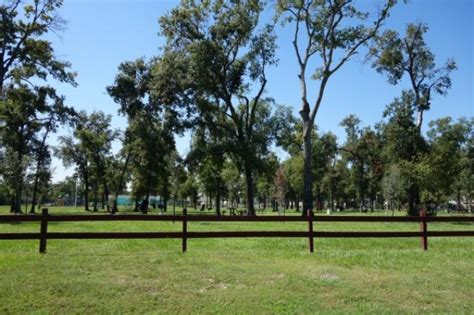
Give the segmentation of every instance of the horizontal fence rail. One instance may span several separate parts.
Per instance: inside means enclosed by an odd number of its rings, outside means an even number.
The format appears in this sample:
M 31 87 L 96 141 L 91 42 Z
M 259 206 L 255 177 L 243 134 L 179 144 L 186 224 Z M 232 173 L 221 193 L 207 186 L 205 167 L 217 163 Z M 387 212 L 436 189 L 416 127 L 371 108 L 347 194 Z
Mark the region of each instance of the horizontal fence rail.
M 428 231 L 428 222 L 474 222 L 474 216 L 438 217 L 432 217 L 426 216 L 426 212 L 421 211 L 419 216 L 412 217 L 356 216 L 314 216 L 312 210 L 308 211 L 307 216 L 270 216 L 248 217 L 196 215 L 187 215 L 187 211 L 183 209 L 183 215 L 144 215 L 140 214 L 114 215 L 50 215 L 47 209 L 42 209 L 42 215 L 0 215 L 0 222 L 40 222 L 40 233 L 0 233 L 0 240 L 40 240 L 39 253 L 46 253 L 47 239 L 182 239 L 182 252 L 187 251 L 187 238 L 238 238 L 249 237 L 270 238 L 274 237 L 297 238 L 308 238 L 309 251 L 314 252 L 314 237 L 335 238 L 394 238 L 419 237 L 424 250 L 428 250 L 428 237 L 457 237 L 474 236 L 474 230 L 444 231 Z M 83 221 L 155 221 L 182 222 L 182 232 L 48 232 L 48 222 L 81 222 Z M 187 228 L 188 222 L 308 222 L 308 231 L 218 231 L 188 232 Z M 313 222 L 420 222 L 420 231 L 379 231 L 375 232 L 365 231 L 314 231 Z

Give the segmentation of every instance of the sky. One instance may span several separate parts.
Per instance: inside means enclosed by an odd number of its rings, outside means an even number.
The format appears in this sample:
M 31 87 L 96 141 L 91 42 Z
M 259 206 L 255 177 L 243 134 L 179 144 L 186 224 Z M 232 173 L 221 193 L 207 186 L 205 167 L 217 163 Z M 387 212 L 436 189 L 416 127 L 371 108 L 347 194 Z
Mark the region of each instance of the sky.
M 118 105 L 106 94 L 106 86 L 113 84 L 119 63 L 143 57 L 148 58 L 159 54 L 165 40 L 159 36 L 158 18 L 167 13 L 180 2 L 173 0 L 65 0 L 58 14 L 67 21 L 66 29 L 57 35 L 49 35 L 58 58 L 71 62 L 73 70 L 77 72 L 78 88 L 56 83 L 59 93 L 65 95 L 68 105 L 89 112 L 100 110 L 113 115 L 112 128 L 126 128 L 126 119 L 117 115 Z M 458 117 L 472 117 L 474 112 L 474 54 L 473 50 L 474 32 L 474 0 L 409 0 L 396 6 L 385 26 L 403 33 L 407 24 L 411 22 L 424 22 L 430 27 L 425 39 L 436 56 L 436 61 L 440 66 L 449 58 L 454 58 L 459 68 L 452 75 L 452 87 L 447 96 L 434 96 L 431 109 L 425 114 L 423 131 L 427 130 L 428 121 L 447 116 Z M 348 114 L 356 114 L 361 120 L 363 126 L 371 126 L 380 121 L 386 105 L 401 94 L 401 90 L 409 87 L 408 82 L 404 81 L 393 87 L 365 61 L 362 54 L 344 66 L 329 81 L 322 104 L 316 118 L 316 123 L 320 131 L 335 133 L 341 142 L 344 138 L 344 129 L 338 125 Z M 298 67 L 291 41 L 293 26 L 280 27 L 276 30 L 278 38 L 278 65 L 268 70 L 266 96 L 273 97 L 278 104 L 293 107 L 296 115 L 300 105 L 300 90 L 297 75 Z M 73 173 L 73 169 L 65 169 L 59 160 L 53 159 L 53 182 L 58 181 Z M 376 12 L 382 1 L 364 0 L 359 2 L 367 11 Z M 176 140 L 178 151 L 184 155 L 189 147 L 189 135 Z M 314 103 L 318 84 L 314 80 L 308 83 L 310 103 Z M 270 7 L 263 13 L 263 19 L 270 19 L 273 13 Z M 59 134 L 70 134 L 72 130 L 64 129 Z M 57 135 L 50 140 L 53 145 L 57 143 Z M 316 59 L 311 65 L 313 69 L 319 64 Z M 113 148 L 118 149 L 120 144 L 115 144 Z

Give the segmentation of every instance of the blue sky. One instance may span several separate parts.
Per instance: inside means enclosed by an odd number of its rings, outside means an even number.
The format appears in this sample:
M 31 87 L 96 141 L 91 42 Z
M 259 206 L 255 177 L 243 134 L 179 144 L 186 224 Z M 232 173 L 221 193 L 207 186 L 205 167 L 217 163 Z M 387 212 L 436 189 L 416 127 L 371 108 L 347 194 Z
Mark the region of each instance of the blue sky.
M 113 82 L 119 64 L 124 61 L 157 55 L 165 40 L 159 37 L 158 18 L 177 5 L 180 1 L 168 0 L 66 0 L 59 13 L 67 22 L 67 28 L 58 36 L 54 35 L 50 37 L 57 55 L 62 59 L 70 61 L 78 74 L 77 81 L 80 85 L 76 88 L 57 84 L 60 93 L 66 96 L 67 103 L 77 109 L 91 111 L 100 110 L 113 115 L 113 128 L 126 128 L 126 119 L 117 115 L 118 107 L 106 93 L 105 88 Z M 425 114 L 424 131 L 431 120 L 446 116 L 459 117 L 472 117 L 474 112 L 474 90 L 473 73 L 474 68 L 473 41 L 474 0 L 412 0 L 405 4 L 400 4 L 393 11 L 385 26 L 403 32 L 408 22 L 426 22 L 430 29 L 425 39 L 435 54 L 438 64 L 443 64 L 447 58 L 455 58 L 459 69 L 452 74 L 453 86 L 447 97 L 435 96 L 430 111 Z M 370 64 L 363 64 L 363 57 L 356 57 L 330 79 L 316 122 L 321 131 L 332 131 L 342 140 L 345 134 L 339 123 L 346 115 L 355 114 L 362 120 L 363 125 L 372 125 L 380 120 L 385 106 L 401 93 L 401 89 L 409 86 L 406 81 L 395 87 L 388 84 L 384 77 L 371 69 Z M 293 107 L 297 114 L 300 98 L 299 83 L 297 79 L 298 68 L 291 43 L 292 27 L 277 28 L 279 65 L 269 70 L 266 95 L 274 98 L 277 103 Z M 71 174 L 73 170 L 65 170 L 57 159 L 52 162 L 55 170 L 53 181 L 58 181 Z M 381 5 L 379 0 L 360 1 L 367 10 L 375 11 Z M 187 152 L 189 136 L 177 140 L 178 150 L 182 153 Z M 313 81 L 308 85 L 312 102 L 317 89 L 317 83 Z M 267 9 L 263 17 L 270 18 L 273 13 Z M 50 142 L 56 143 L 54 136 Z M 60 133 L 69 133 L 67 129 Z M 314 66 L 319 62 L 316 58 Z

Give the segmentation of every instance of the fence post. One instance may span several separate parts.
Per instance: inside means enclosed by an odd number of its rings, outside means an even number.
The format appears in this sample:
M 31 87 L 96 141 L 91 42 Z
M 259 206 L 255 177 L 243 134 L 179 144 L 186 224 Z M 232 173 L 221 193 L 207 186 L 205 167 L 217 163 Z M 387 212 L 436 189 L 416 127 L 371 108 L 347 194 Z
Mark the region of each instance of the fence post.
M 40 241 L 39 252 L 41 253 L 45 253 L 46 251 L 47 241 L 47 237 L 48 217 L 48 209 L 43 207 L 42 212 L 40 230 Z
M 428 247 L 427 227 L 427 214 L 425 209 L 421 209 L 420 212 L 420 220 L 421 218 L 420 225 L 420 229 L 422 233 L 421 242 L 422 248 L 427 251 Z
M 308 209 L 307 211 L 308 223 L 308 227 L 309 247 L 310 253 L 312 253 L 314 252 L 314 248 L 313 229 L 313 213 L 312 209 Z
M 183 235 L 182 242 L 182 251 L 183 253 L 186 252 L 187 248 L 187 209 L 185 208 L 183 208 L 183 222 L 182 231 Z

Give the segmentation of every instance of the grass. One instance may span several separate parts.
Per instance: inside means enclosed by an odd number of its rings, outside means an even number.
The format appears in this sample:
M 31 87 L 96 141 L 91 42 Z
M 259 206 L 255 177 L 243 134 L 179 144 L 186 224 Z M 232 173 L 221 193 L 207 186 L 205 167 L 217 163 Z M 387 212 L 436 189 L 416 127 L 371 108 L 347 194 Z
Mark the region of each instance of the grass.
M 180 240 L 52 240 L 48 242 L 48 254 L 38 255 L 38 241 L 0 241 L 0 314 L 20 314 L 25 313 L 48 314 L 145 313 L 187 313 L 288 314 L 328 313 L 335 314 L 358 313 L 441 313 L 472 314 L 474 307 L 474 238 L 430 238 L 428 251 L 421 251 L 419 239 L 315 239 L 315 254 L 308 253 L 306 239 L 192 239 L 188 241 L 188 252 L 182 255 Z M 50 223 L 49 231 L 180 231 L 181 223 L 133 222 L 94 222 Z M 306 223 L 207 223 L 189 222 L 188 231 L 211 230 L 306 230 Z M 356 230 L 364 231 L 387 230 L 406 231 L 419 229 L 416 223 L 329 223 L 315 223 L 315 230 Z M 39 230 L 39 223 L 24 223 L 18 224 L 0 224 L 0 232 L 35 232 Z M 449 223 L 429 223 L 430 230 L 473 230 L 473 225 Z M 49 213 L 83 213 L 72 208 L 52 208 Z M 0 207 L 0 214 L 8 213 L 7 207 Z

